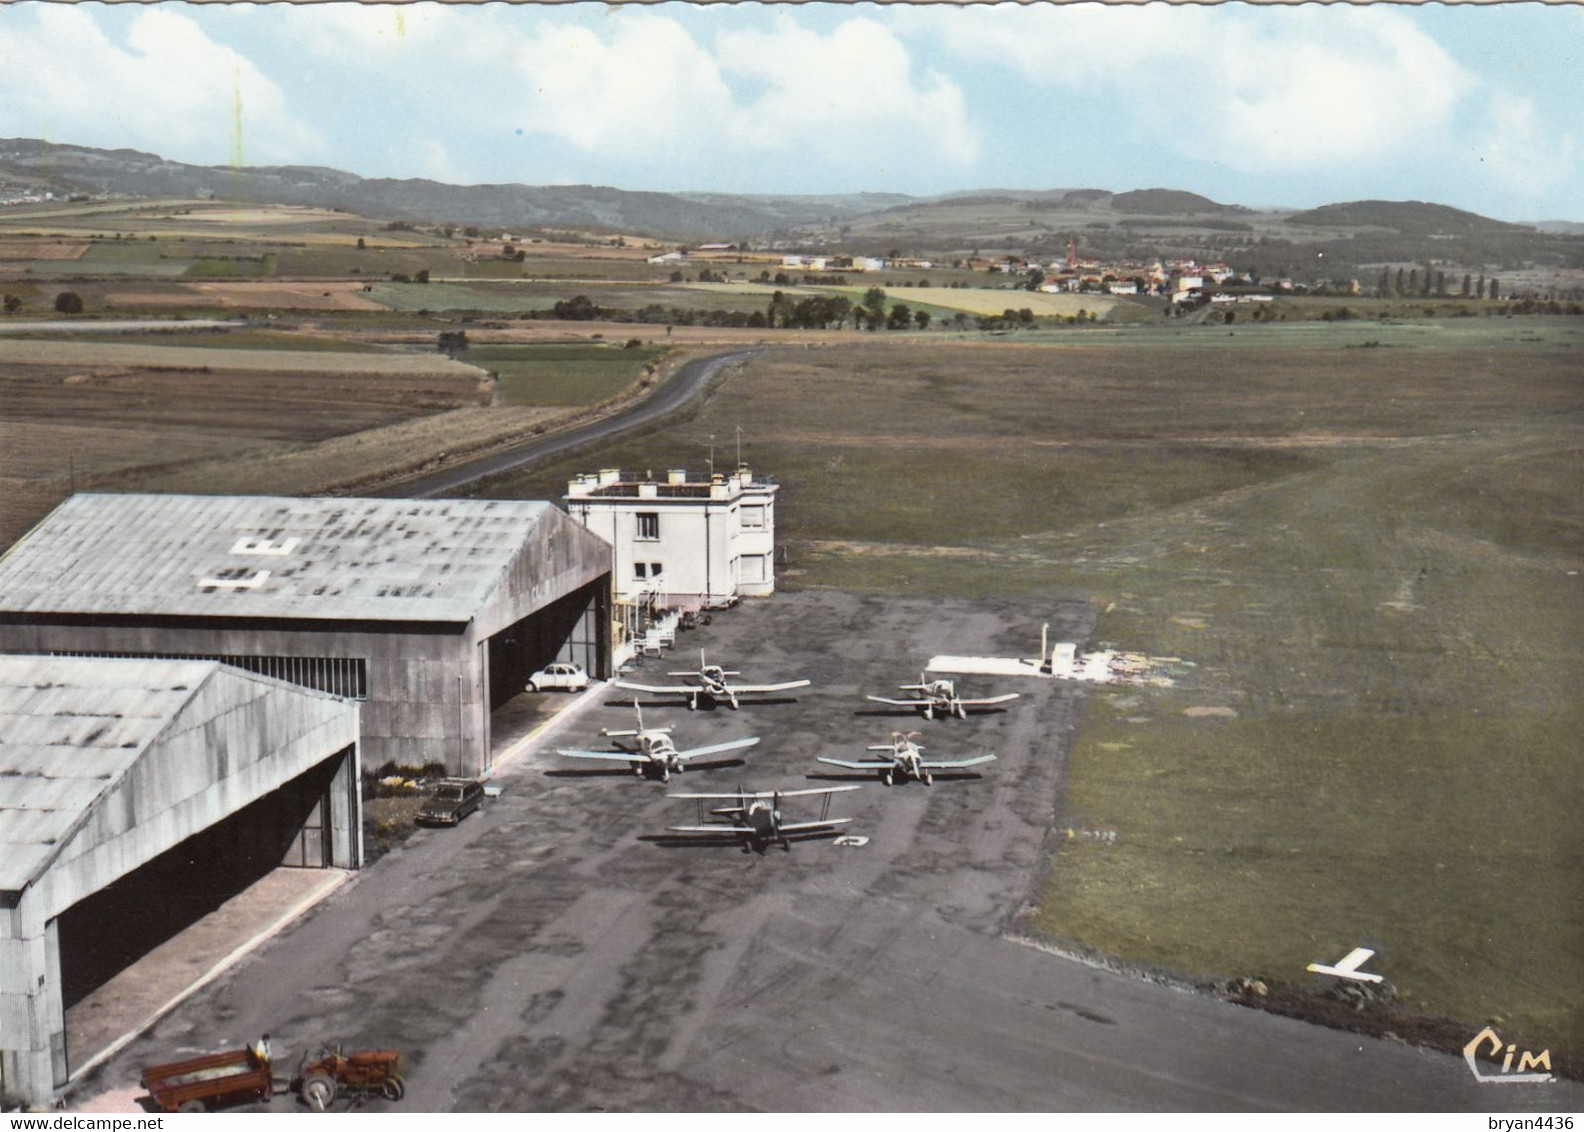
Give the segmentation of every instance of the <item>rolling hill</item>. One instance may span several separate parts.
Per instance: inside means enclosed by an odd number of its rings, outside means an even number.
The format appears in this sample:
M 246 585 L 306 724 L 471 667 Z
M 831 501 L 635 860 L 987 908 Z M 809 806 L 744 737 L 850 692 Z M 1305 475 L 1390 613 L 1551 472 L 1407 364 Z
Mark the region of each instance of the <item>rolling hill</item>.
M 1361 200 L 1299 211 L 1250 208 L 1167 187 L 1118 192 L 1095 188 L 981 189 L 926 198 L 899 193 L 796 195 L 635 191 L 595 185 L 451 185 L 424 179 L 370 178 L 319 166 L 227 167 L 189 165 L 131 149 L 106 150 L 27 139 L 0 140 L 0 196 L 51 188 L 54 192 L 235 200 L 339 209 L 385 220 L 455 224 L 519 231 L 552 226 L 651 236 L 680 241 L 747 240 L 770 246 L 945 259 L 973 253 L 1057 256 L 1075 239 L 1084 255 L 1115 259 L 1191 258 L 1228 261 L 1261 273 L 1309 279 L 1322 267 L 1333 278 L 1392 263 L 1436 263 L 1511 268 L 1584 269 L 1584 236 L 1566 226 L 1531 227 L 1498 221 L 1440 204 L 1416 201 Z

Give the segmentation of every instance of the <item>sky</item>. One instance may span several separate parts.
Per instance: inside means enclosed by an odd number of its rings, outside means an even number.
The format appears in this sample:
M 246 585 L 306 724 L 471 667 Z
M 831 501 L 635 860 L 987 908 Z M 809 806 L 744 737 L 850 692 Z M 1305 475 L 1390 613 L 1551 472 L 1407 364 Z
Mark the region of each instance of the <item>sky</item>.
M 768 4 L 662 5 L 55 4 L 24 1 L 0 6 L 0 136 L 146 151 L 193 164 L 319 164 L 371 177 L 425 177 L 452 183 L 603 184 L 631 190 L 790 193 L 898 192 L 921 196 L 988 188 L 1177 188 L 1243 206 L 1300 208 L 1364 198 L 1436 201 L 1506 220 L 1584 220 L 1584 5 L 978 5 Z

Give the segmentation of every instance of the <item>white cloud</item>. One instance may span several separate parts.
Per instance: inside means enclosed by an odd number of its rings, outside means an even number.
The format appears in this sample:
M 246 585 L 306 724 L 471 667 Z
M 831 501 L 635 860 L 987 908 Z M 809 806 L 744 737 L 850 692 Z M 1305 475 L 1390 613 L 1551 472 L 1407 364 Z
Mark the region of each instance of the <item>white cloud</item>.
M 511 127 L 559 138 L 583 150 L 615 156 L 656 156 L 668 151 L 685 151 L 706 143 L 732 112 L 732 97 L 712 57 L 674 20 L 642 13 L 620 12 L 611 21 L 605 37 L 586 26 L 547 20 L 512 44 L 510 52 L 517 88 L 500 91 L 492 111 Z
M 1443 137 L 1459 101 L 1478 81 L 1406 16 L 1390 10 L 1193 8 L 1158 5 L 1122 8 L 1082 5 L 1032 8 L 975 8 L 916 16 L 911 26 L 938 34 L 945 50 L 967 58 L 1011 66 L 1032 82 L 1104 96 L 1129 107 L 1137 136 L 1197 159 L 1258 173 L 1335 167 L 1338 163 L 1371 162 Z
M 825 37 L 801 27 L 785 16 L 769 31 L 723 32 L 711 50 L 670 17 L 624 10 L 614 13 L 606 26 L 547 19 L 512 44 L 511 54 L 523 88 L 519 98 L 504 90 L 493 109 L 504 125 L 560 139 L 584 151 L 627 158 L 683 160 L 744 154 L 802 154 L 809 162 L 880 163 L 924 152 L 958 166 L 972 160 L 978 150 L 959 89 L 937 74 L 916 75 L 905 45 L 882 26 L 868 19 L 847 20 Z
M 0 38 L 0 117 L 6 133 L 112 146 L 140 146 L 174 157 L 210 163 L 230 154 L 249 164 L 299 159 L 320 149 L 319 134 L 290 113 L 284 93 L 245 56 L 208 38 L 196 22 L 177 11 L 160 8 L 141 9 L 132 19 L 123 43 L 113 42 L 83 8 L 39 4 L 23 13 L 5 12 L 6 34 Z
M 1498 91 L 1489 93 L 1486 99 L 1487 110 L 1481 132 L 1482 138 L 1473 149 L 1484 174 L 1501 190 L 1522 200 L 1537 200 L 1579 179 L 1577 140 L 1571 133 L 1552 134 L 1546 130 L 1531 100 Z
M 469 184 L 471 179 L 458 169 L 445 145 L 433 138 L 420 140 L 403 149 L 403 155 L 416 159 L 413 171 L 404 175 L 421 177 L 448 184 Z
M 932 72 L 916 78 L 908 48 L 886 28 L 867 18 L 847 19 L 826 37 L 800 27 L 784 16 L 773 30 L 724 33 L 719 38 L 719 57 L 726 73 L 764 85 L 765 91 L 742 108 L 730 131 L 736 143 L 752 149 L 813 152 L 850 161 L 865 159 L 880 162 L 920 148 L 958 167 L 972 161 L 978 153 L 978 140 L 968 121 L 962 93 L 951 80 Z
M 416 64 L 441 70 L 469 65 L 483 59 L 499 59 L 507 49 L 501 40 L 502 29 L 496 10 L 480 6 L 425 2 L 419 3 L 321 3 L 287 7 L 281 14 L 280 31 L 312 56 L 346 66 L 369 68 Z

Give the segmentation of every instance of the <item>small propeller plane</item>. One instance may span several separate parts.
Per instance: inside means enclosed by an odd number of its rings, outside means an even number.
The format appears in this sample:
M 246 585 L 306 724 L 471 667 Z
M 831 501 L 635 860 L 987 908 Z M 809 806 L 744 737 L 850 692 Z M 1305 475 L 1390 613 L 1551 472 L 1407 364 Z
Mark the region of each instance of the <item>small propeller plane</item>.
M 898 778 L 913 778 L 929 786 L 933 781 L 933 771 L 958 769 L 991 761 L 997 757 L 992 753 L 961 760 L 930 760 L 923 757 L 924 747 L 915 741 L 919 736 L 918 732 L 893 732 L 890 744 L 872 745 L 866 749 L 876 752 L 885 752 L 888 757 L 882 759 L 848 760 L 819 756 L 817 761 L 851 770 L 877 770 L 886 786 L 893 785 Z
M 734 740 L 680 751 L 671 736 L 672 727 L 646 728 L 643 723 L 641 709 L 635 699 L 633 706 L 637 715 L 636 729 L 602 729 L 601 734 L 614 740 L 634 739 L 631 749 L 617 742 L 618 751 L 557 750 L 557 754 L 572 758 L 627 762 L 636 776 L 658 772 L 662 782 L 668 782 L 671 773 L 682 773 L 691 761 L 700 757 L 749 748 L 761 742 L 758 737 Z
M 898 699 L 870 695 L 865 697 L 870 701 L 900 707 L 910 707 L 919 710 L 926 719 L 934 720 L 938 715 L 966 719 L 968 711 L 985 709 L 1019 698 L 1018 692 L 980 699 L 963 699 L 957 694 L 954 682 L 948 679 L 930 680 L 921 672 L 918 684 L 899 685 L 901 691 L 917 693 L 916 698 Z
M 714 703 L 725 702 L 735 711 L 739 706 L 739 697 L 746 695 L 764 695 L 808 686 L 811 682 L 807 679 L 763 685 L 730 685 L 727 678 L 740 676 L 741 672 L 708 663 L 701 648 L 699 670 L 691 672 L 668 672 L 668 676 L 683 678 L 694 682 L 682 685 L 662 686 L 648 685 L 618 680 L 613 682 L 616 687 L 658 695 L 680 695 L 686 697 L 688 710 L 696 710 L 702 702 Z
M 791 837 L 825 832 L 850 822 L 850 818 L 829 818 L 830 796 L 835 793 L 860 789 L 859 785 L 781 791 L 753 792 L 740 788 L 734 793 L 688 793 L 667 795 L 669 798 L 697 800 L 701 819 L 694 825 L 668 827 L 669 832 L 741 837 L 750 846 L 779 842 L 784 850 L 789 851 Z M 782 799 L 801 796 L 824 796 L 818 819 L 789 822 L 783 819 Z M 704 820 L 705 802 L 722 801 L 727 805 L 709 807 L 708 812 L 715 820 Z

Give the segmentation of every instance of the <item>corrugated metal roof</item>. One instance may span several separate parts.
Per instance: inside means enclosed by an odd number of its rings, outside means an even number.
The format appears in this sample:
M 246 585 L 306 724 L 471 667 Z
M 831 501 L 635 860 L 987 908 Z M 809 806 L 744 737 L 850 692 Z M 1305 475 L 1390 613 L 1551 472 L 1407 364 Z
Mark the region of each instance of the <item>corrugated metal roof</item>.
M 62 504 L 0 560 L 0 612 L 262 617 L 349 620 L 467 621 L 491 594 L 517 551 L 556 508 L 542 501 L 356 499 L 79 493 Z
M 204 683 L 222 666 L 212 662 L 0 656 L 0 891 L 19 891 L 30 882 L 81 816 L 103 792 L 112 787 Z

